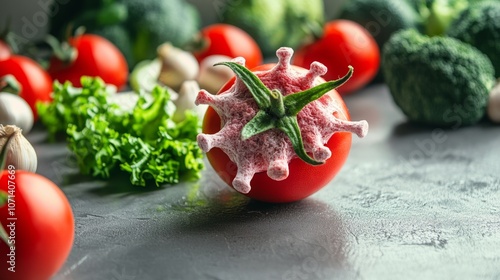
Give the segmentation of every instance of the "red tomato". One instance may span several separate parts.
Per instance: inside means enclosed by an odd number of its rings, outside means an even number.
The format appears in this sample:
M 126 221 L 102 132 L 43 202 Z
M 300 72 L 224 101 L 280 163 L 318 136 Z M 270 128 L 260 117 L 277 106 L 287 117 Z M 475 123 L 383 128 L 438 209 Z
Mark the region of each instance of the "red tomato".
M 261 51 L 257 43 L 250 35 L 240 28 L 227 24 L 213 24 L 202 29 L 201 32 L 202 40 L 205 40 L 207 45 L 204 49 L 193 53 L 199 62 L 208 56 L 213 55 L 224 55 L 233 58 L 241 56 L 246 59 L 246 66 L 249 68 L 253 68 L 261 64 L 263 59 Z
M 21 89 L 20 95 L 30 106 L 33 112 L 36 121 L 38 115 L 35 106 L 38 101 L 45 102 L 49 102 L 53 99 L 51 98 L 52 88 L 52 79 L 48 74 L 38 63 L 27 57 L 16 55 L 11 55 L 7 60 L 0 60 L 0 77 L 8 74 L 12 74 L 20 84 L 22 88 Z
M 4 42 L 0 40 L 0 60 L 4 60 L 6 59 L 12 54 L 11 51 L 10 47 Z
M 115 85 L 118 89 L 122 88 L 126 85 L 128 74 L 128 67 L 125 59 L 123 55 L 116 46 L 106 39 L 100 36 L 91 34 L 83 34 L 69 39 L 69 44 L 77 50 L 77 54 L 76 59 L 68 64 L 55 57 L 51 59 L 48 71 L 54 80 L 58 80 L 59 82 L 70 81 L 75 87 L 81 87 L 80 78 L 84 76 L 100 77 L 105 83 Z
M 308 197 L 319 190 L 330 182 L 340 170 L 347 158 L 350 150 L 352 139 L 351 133 L 345 132 L 337 132 L 330 139 L 326 146 L 332 151 L 332 157 L 323 164 L 315 166 L 306 163 L 301 159 L 297 158 L 293 159 L 289 162 L 289 174 L 288 178 L 282 181 L 276 181 L 268 177 L 267 173 L 263 172 L 255 174 L 251 182 L 252 189 L 249 193 L 245 194 L 248 197 L 267 202 L 280 203 L 296 201 Z M 210 163 L 219 176 L 230 186 L 232 186 L 232 182 L 236 175 L 237 167 L 222 150 L 218 148 L 213 148 L 207 153 L 207 157 Z M 203 133 L 212 134 L 218 132 L 221 128 L 221 121 L 219 116 L 213 108 L 209 107 L 204 117 L 202 129 Z M 349 116 L 348 110 L 343 100 L 335 89 L 328 93 L 341 107 L 341 114 L 336 114 L 336 117 L 348 120 Z M 254 71 L 268 70 L 274 66 L 273 64 L 264 64 L 251 70 Z M 224 92 L 231 87 L 235 80 L 233 77 L 218 93 Z M 308 71 L 299 67 L 293 66 L 300 71 Z
M 354 67 L 354 74 L 338 91 L 342 94 L 350 93 L 367 85 L 376 76 L 380 63 L 380 51 L 376 42 L 366 29 L 354 22 L 347 20 L 334 20 L 326 24 L 324 28 L 324 33 L 322 37 L 316 41 L 300 49 L 294 56 L 293 64 L 306 68 L 313 62 L 316 61 L 323 63 L 328 69 L 328 73 L 323 77 L 327 80 L 334 80 L 343 76 L 346 72 L 350 64 Z
M 10 238 L 9 246 L 4 242 L 0 240 L 0 279 L 23 280 L 43 280 L 50 279 L 62 266 L 69 254 L 74 240 L 74 217 L 69 202 L 61 190 L 49 180 L 40 175 L 23 171 L 16 171 L 7 167 L 0 175 L 0 190 L 13 195 L 11 200 L 5 205 L 0 208 L 0 222 Z M 14 265 L 15 273 L 7 270 Z M 16 248 L 10 248 L 13 244 Z

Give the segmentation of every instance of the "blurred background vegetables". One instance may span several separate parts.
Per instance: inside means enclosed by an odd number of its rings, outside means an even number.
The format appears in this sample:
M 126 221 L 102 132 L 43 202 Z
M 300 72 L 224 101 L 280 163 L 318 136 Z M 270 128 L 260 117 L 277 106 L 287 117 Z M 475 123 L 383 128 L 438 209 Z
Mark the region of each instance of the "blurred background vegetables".
M 223 22 L 237 26 L 249 33 L 257 42 L 261 48 L 264 56 L 273 56 L 275 51 L 280 47 L 287 46 L 285 47 L 297 48 L 310 36 L 314 35 L 317 30 L 321 30 L 324 22 L 324 8 L 322 0 L 309 0 L 305 2 L 302 0 L 276 0 L 272 1 L 264 0 L 226 0 L 222 6 L 221 19 Z
M 449 26 L 451 22 L 458 18 L 458 17 L 463 10 L 466 9 L 470 2 L 470 0 L 426 0 L 425 2 L 427 5 L 427 9 L 424 15 L 424 30 L 427 35 L 432 36 L 441 35 L 445 33 Z
M 154 58 L 157 46 L 168 41 L 176 46 L 182 46 L 191 40 L 200 27 L 199 12 L 191 5 L 183 0 L 97 0 L 87 1 L 71 0 L 63 5 L 53 2 L 61 10 L 51 18 L 50 33 L 57 37 L 62 37 L 66 32 L 69 23 L 74 27 L 85 26 L 87 32 L 97 34 L 105 37 L 118 47 L 125 56 L 130 67 L 142 60 Z

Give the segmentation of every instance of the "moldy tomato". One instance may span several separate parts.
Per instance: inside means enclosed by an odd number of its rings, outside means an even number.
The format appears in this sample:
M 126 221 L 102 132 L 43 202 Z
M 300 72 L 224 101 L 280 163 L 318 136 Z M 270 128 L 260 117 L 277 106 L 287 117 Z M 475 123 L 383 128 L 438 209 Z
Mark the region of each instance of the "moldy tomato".
M 325 186 L 340 170 L 348 156 L 351 145 L 351 132 L 363 138 L 368 128 L 366 121 L 356 122 L 349 121 L 348 109 L 340 96 L 333 88 L 337 86 L 323 88 L 324 92 L 313 101 L 308 101 L 296 115 L 298 125 L 302 134 L 300 143 L 292 139 L 286 128 L 282 128 L 279 114 L 270 122 L 273 129 L 260 127 L 250 136 L 245 136 L 246 126 L 257 118 L 263 109 L 252 92 L 251 87 L 237 74 L 238 78 L 230 80 L 215 97 L 201 90 L 195 103 L 210 105 L 203 121 L 202 134 L 198 135 L 198 144 L 207 154 L 207 158 L 216 172 L 226 183 L 247 196 L 261 201 L 278 203 L 296 201 L 309 196 Z M 325 82 L 320 76 L 326 72 L 326 67 L 318 63 L 312 64 L 310 70 L 288 64 L 293 50 L 286 48 L 281 48 L 276 52 L 280 60 L 277 64 L 266 64 L 251 70 L 264 86 L 260 87 L 269 89 L 270 96 L 275 96 L 276 90 L 282 95 L 286 112 L 295 111 L 287 105 L 295 104 L 289 100 L 296 100 L 292 96 L 321 87 Z M 302 145 L 303 153 L 294 144 Z M 251 102 L 253 95 L 258 106 Z M 331 81 L 329 87 L 338 81 Z M 347 74 L 341 83 L 348 79 Z M 279 123 L 277 127 L 272 126 L 275 123 Z M 254 85 L 260 82 L 253 80 Z M 270 124 L 266 119 L 264 123 Z M 312 157 L 304 153 L 310 153 Z

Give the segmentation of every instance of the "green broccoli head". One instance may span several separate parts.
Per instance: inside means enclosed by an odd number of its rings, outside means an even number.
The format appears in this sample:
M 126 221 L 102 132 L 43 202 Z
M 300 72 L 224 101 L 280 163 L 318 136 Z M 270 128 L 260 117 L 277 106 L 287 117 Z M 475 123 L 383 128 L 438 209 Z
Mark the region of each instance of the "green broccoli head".
M 477 48 L 489 57 L 493 64 L 497 76 L 500 76 L 500 2 L 494 1 L 484 1 L 476 4 L 472 5 L 461 14 L 458 19 L 452 23 L 448 31 L 448 35 L 470 44 Z
M 491 61 L 477 49 L 456 39 L 447 37 L 428 37 L 413 29 L 396 32 L 383 48 L 383 72 L 388 86 L 395 102 L 401 109 L 410 121 L 434 126 L 451 127 L 456 127 L 473 124 L 479 121 L 484 115 L 489 93 L 495 83 L 494 70 Z

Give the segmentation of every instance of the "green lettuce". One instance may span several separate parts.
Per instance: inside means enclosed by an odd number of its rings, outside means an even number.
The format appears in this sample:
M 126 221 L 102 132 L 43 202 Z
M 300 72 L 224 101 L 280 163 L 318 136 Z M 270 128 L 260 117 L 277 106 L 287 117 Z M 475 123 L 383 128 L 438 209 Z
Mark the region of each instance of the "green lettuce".
M 203 155 L 196 142 L 196 136 L 200 131 L 200 122 L 195 112 L 187 111 L 185 119 L 181 122 L 175 122 L 171 119 L 176 109 L 166 88 L 156 87 L 151 94 L 129 94 L 121 96 L 108 93 L 104 82 L 98 78 L 82 77 L 82 88 L 75 88 L 68 81 L 64 84 L 54 83 L 54 99 L 52 103 L 37 105 L 40 120 L 47 128 L 50 138 L 54 139 L 59 133 L 65 133 L 69 148 L 75 155 L 81 173 L 103 178 L 109 178 L 117 171 L 128 173 L 132 184 L 141 186 L 179 183 L 182 180 L 199 180 L 203 164 Z M 132 103 L 124 107 L 123 102 Z

